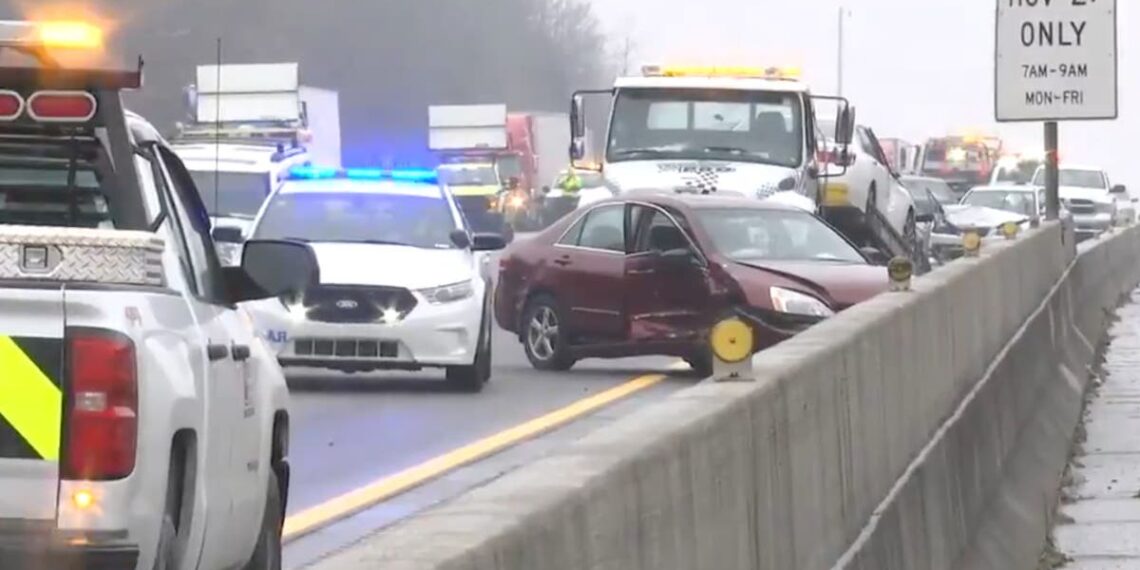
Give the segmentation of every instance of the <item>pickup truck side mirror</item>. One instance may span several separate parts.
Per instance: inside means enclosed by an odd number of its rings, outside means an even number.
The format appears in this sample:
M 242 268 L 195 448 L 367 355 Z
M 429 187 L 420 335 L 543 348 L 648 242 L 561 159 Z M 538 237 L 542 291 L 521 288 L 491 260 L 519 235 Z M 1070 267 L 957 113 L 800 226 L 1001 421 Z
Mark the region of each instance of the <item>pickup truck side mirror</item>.
M 223 268 L 229 301 L 234 303 L 278 297 L 289 294 L 299 294 L 320 282 L 320 273 L 316 255 L 307 243 L 279 240 L 249 240 L 245 245 L 240 266 Z
M 1127 192 L 1126 186 L 1122 185 L 1115 185 L 1110 189 L 1110 193 L 1117 194 L 1123 194 Z
M 243 232 L 240 228 L 229 226 L 215 226 L 212 230 L 211 234 L 215 242 L 224 243 L 241 243 L 244 238 Z

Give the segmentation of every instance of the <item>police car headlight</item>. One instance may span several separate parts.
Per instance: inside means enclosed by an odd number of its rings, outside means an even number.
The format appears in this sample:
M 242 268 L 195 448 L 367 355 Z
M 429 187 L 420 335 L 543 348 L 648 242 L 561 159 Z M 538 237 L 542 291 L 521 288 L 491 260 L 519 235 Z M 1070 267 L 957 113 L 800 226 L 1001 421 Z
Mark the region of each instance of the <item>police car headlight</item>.
M 441 304 L 455 302 L 469 298 L 474 295 L 474 287 L 470 280 L 438 287 L 422 289 L 417 291 L 426 298 L 431 304 Z
M 821 301 L 813 297 L 792 290 L 779 287 L 770 287 L 770 294 L 774 309 L 781 312 L 808 316 L 825 317 L 831 316 L 835 313 Z

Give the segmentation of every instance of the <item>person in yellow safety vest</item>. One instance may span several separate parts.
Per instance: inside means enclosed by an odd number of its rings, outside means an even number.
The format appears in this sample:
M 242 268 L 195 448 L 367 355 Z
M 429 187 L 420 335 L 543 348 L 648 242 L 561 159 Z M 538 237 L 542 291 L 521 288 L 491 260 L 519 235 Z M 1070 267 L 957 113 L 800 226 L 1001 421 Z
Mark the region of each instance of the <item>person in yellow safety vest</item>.
M 560 182 L 559 187 L 564 192 L 570 194 L 576 194 L 581 189 L 582 185 L 581 180 L 576 171 L 572 168 L 568 170 L 566 177 L 565 175 Z

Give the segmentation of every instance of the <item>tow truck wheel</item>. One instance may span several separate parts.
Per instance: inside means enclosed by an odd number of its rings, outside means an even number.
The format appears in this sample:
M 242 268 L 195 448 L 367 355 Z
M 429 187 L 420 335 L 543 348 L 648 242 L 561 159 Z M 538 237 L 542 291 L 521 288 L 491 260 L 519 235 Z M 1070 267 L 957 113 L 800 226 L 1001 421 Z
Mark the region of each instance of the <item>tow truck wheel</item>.
M 570 369 L 575 363 L 575 359 L 569 355 L 569 344 L 566 332 L 564 314 L 554 297 L 547 295 L 538 295 L 528 303 L 522 321 L 522 339 L 526 356 L 535 369 L 547 371 L 564 371 Z
M 246 565 L 244 570 L 281 570 L 281 562 L 283 515 L 282 499 L 276 473 L 270 468 L 267 481 L 267 495 L 261 528 L 258 537 L 258 541 L 251 560 Z

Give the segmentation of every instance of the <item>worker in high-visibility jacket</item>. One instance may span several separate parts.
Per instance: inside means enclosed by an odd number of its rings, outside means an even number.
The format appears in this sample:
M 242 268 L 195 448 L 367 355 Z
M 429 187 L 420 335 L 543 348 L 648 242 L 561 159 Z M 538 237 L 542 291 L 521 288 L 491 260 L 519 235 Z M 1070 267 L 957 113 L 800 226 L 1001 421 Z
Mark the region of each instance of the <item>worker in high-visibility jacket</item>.
M 559 187 L 564 193 L 574 195 L 582 188 L 582 182 L 575 169 L 571 168 L 567 170 L 567 174 L 559 181 Z

